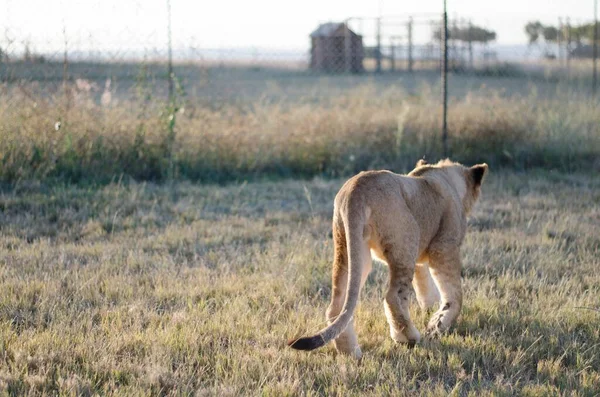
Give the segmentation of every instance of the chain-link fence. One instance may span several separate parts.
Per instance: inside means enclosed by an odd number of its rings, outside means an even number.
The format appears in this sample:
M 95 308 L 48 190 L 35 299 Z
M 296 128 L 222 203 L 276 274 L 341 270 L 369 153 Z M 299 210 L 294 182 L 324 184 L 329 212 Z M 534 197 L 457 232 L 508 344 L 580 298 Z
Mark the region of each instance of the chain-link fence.
M 108 2 L 62 3 L 58 6 L 32 3 L 37 8 L 35 15 L 49 13 L 48 20 L 35 17 L 15 2 L 3 0 L 4 19 L 0 34 L 0 80 L 9 84 L 37 82 L 49 90 L 56 90 L 68 83 L 74 83 L 77 89 L 88 89 L 99 93 L 110 92 L 127 95 L 143 72 L 149 75 L 158 95 L 167 95 L 172 88 L 169 65 L 174 64 L 175 77 L 185 80 L 189 94 L 210 97 L 226 97 L 228 92 L 240 93 L 235 80 L 243 81 L 242 85 L 249 86 L 247 79 L 258 81 L 271 78 L 263 71 L 268 70 L 273 80 L 286 76 L 317 76 L 354 73 L 377 78 L 375 74 L 403 76 L 406 80 L 430 72 L 438 73 L 441 66 L 441 13 L 370 17 L 351 17 L 340 21 L 323 23 L 304 33 L 305 47 L 270 49 L 266 46 L 235 45 L 205 48 L 190 26 L 171 26 L 170 1 L 120 3 Z M 449 72 L 486 78 L 507 77 L 524 80 L 537 79 L 546 83 L 571 83 L 576 89 L 594 91 L 595 47 L 593 21 L 556 15 L 554 24 L 543 24 L 533 21 L 526 26 L 514 26 L 514 31 L 520 31 L 523 42 L 505 45 L 495 31 L 476 19 L 453 16 L 448 21 Z M 89 22 L 98 20 L 113 21 L 112 15 L 119 15 L 117 23 L 99 24 Z M 177 3 L 174 7 L 178 13 L 186 13 L 185 5 Z M 260 87 L 249 87 L 254 94 L 261 96 Z M 242 69 L 259 76 L 245 76 Z M 60 7 L 69 7 L 68 13 Z
M 370 17 L 351 16 L 301 27 L 251 8 L 235 11 L 252 13 L 254 25 L 237 26 L 240 20 L 217 16 L 210 27 L 200 31 L 193 14 L 203 11 L 193 4 L 158 0 L 144 2 L 107 0 L 49 2 L 0 0 L 0 111 L 4 116 L 3 131 L 14 135 L 60 125 L 72 125 L 68 134 L 42 136 L 36 144 L 16 146 L 5 139 L 4 169 L 0 178 L 12 181 L 28 175 L 60 175 L 58 163 L 77 175 L 98 170 L 99 158 L 106 160 L 106 175 L 122 171 L 141 178 L 164 178 L 178 173 L 201 179 L 223 172 L 222 179 L 259 172 L 337 174 L 370 167 L 394 165 L 404 150 L 441 156 L 440 141 L 445 104 L 449 103 L 450 156 L 462 152 L 464 160 L 478 159 L 477 150 L 494 150 L 499 161 L 544 164 L 559 156 L 552 151 L 567 147 L 559 143 L 562 135 L 582 132 L 569 156 L 593 157 L 597 150 L 584 142 L 593 142 L 597 110 L 596 75 L 598 28 L 593 18 L 546 14 L 540 23 L 536 16 L 515 14 L 501 20 L 462 16 L 459 9 L 448 13 L 446 42 L 441 12 Z M 551 141 L 545 130 L 554 134 L 552 146 L 532 161 L 517 141 L 528 131 L 537 131 L 528 147 Z M 442 78 L 444 46 L 447 51 L 448 80 Z M 532 114 L 542 112 L 547 116 L 534 120 Z M 98 151 L 112 144 L 105 157 Z M 290 141 L 300 149 L 290 154 Z M 586 112 L 577 120 L 574 111 Z

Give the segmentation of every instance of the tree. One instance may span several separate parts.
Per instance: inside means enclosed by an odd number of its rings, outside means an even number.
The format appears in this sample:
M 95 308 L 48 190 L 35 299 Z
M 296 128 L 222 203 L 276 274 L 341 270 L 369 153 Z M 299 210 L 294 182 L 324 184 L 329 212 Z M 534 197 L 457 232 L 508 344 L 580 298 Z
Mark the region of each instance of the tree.
M 481 43 L 486 44 L 491 41 L 494 41 L 497 37 L 496 32 L 472 25 L 465 28 L 454 26 L 448 28 L 448 39 L 453 40 L 472 43 Z M 438 29 L 433 32 L 433 38 L 437 41 L 441 41 L 441 28 Z
M 569 37 L 579 45 L 580 45 L 584 42 L 589 43 L 589 44 L 593 43 L 594 35 L 594 23 L 589 23 L 581 25 L 572 27 L 570 27 L 570 33 Z M 599 33 L 598 37 L 600 37 L 600 26 L 598 33 Z
M 565 36 L 563 31 L 562 31 L 556 27 L 549 25 L 544 25 L 537 21 L 533 21 L 526 24 L 525 31 L 528 37 L 529 45 L 532 45 L 538 42 L 539 38 L 542 37 L 546 43 L 556 43 Z
M 485 45 L 491 41 L 495 41 L 497 37 L 496 32 L 470 24 L 468 27 L 459 27 L 455 25 L 448 28 L 448 39 L 454 41 L 462 42 L 467 44 L 469 59 L 468 63 L 471 68 L 473 68 L 474 63 L 473 44 L 480 43 Z M 441 28 L 433 31 L 433 39 L 440 42 L 442 37 L 441 32 Z
M 560 40 L 564 37 L 564 33 L 557 27 L 550 25 L 544 25 L 538 21 L 530 21 L 525 26 L 525 32 L 528 37 L 529 47 L 540 44 L 539 40 L 541 36 L 543 38 L 545 50 L 544 51 L 544 55 L 548 58 L 556 58 L 556 56 L 550 49 L 550 44 L 558 44 Z
M 559 31 L 560 30 L 555 27 L 551 26 L 544 26 L 542 31 L 543 33 L 544 40 L 547 42 L 558 42 L 559 36 Z
M 539 38 L 541 33 L 543 30 L 543 25 L 538 21 L 531 21 L 527 23 L 525 27 L 525 31 L 528 37 L 530 46 L 537 42 L 538 38 Z
M 479 27 L 475 26 L 469 26 L 467 29 L 463 30 L 462 35 L 459 39 L 466 42 L 472 42 L 487 43 L 496 40 L 496 32 Z

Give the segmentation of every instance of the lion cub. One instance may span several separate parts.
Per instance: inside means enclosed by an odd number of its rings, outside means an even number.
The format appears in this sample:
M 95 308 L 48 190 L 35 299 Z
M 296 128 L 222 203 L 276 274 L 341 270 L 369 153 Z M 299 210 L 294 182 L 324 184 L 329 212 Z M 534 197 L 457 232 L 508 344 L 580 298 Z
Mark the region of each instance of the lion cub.
M 338 351 L 360 358 L 362 354 L 353 325 L 353 316 L 361 289 L 372 267 L 371 253 L 389 266 L 389 282 L 387 292 L 383 303 L 392 338 L 397 342 L 413 345 L 420 340 L 420 334 L 410 319 L 407 301 L 413 284 L 420 307 L 427 308 L 441 300 L 438 311 L 434 313 L 427 327 L 427 333 L 436 335 L 447 330 L 458 316 L 462 303 L 460 247 L 467 229 L 466 218 L 479 196 L 481 184 L 488 168 L 484 163 L 469 168 L 446 159 L 431 165 L 421 159 L 408 175 L 400 175 L 387 171 L 362 172 L 347 181 L 335 197 L 333 222 L 334 252 L 332 300 L 326 314 L 329 325 L 313 336 L 290 340 L 289 345 L 298 350 L 310 350 L 320 347 L 334 339 Z

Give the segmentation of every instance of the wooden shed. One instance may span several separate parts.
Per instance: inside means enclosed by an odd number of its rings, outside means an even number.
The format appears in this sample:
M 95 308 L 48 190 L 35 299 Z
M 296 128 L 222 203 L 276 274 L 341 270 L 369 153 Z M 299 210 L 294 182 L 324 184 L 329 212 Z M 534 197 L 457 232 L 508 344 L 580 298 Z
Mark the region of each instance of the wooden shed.
M 330 23 L 321 24 L 311 35 L 311 57 L 310 66 L 311 70 L 334 73 L 349 72 L 358 73 L 364 71 L 363 64 L 364 52 L 363 47 L 362 36 L 355 33 L 344 23 Z

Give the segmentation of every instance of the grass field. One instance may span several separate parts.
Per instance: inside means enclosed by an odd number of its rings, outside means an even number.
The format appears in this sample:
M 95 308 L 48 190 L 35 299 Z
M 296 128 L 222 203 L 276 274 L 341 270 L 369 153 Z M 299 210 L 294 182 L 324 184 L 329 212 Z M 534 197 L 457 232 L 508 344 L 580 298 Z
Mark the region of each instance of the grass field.
M 412 350 L 392 344 L 382 306 L 387 271 L 383 264 L 376 264 L 364 290 L 357 314 L 357 328 L 365 356 L 360 364 L 336 354 L 331 345 L 311 353 L 293 351 L 284 345 L 287 338 L 321 328 L 330 293 L 330 264 L 332 257 L 330 222 L 333 196 L 342 183 L 342 179 L 242 183 L 223 186 L 197 185 L 184 182 L 159 185 L 149 183 L 111 184 L 99 188 L 29 183 L 3 190 L 0 200 L 0 394 L 60 394 L 201 395 L 465 395 L 596 396 L 600 388 L 600 207 L 600 181 L 594 173 L 519 172 L 491 170 L 481 201 L 469 220 L 469 231 L 463 248 L 465 304 L 454 331 L 438 340 L 425 341 Z M 412 302 L 411 313 L 422 331 L 428 317 Z
M 331 74 L 313 73 L 305 67 L 286 67 L 283 62 L 275 62 L 253 65 L 232 62 L 219 65 L 214 63 L 190 62 L 175 63 L 174 73 L 181 82 L 188 97 L 199 101 L 208 106 L 221 106 L 225 103 L 252 104 L 258 100 L 278 102 L 337 97 L 348 90 L 361 85 L 372 84 L 379 90 L 392 86 L 401 86 L 408 94 L 418 94 L 423 86 L 439 84 L 440 74 L 437 61 L 429 69 L 416 69 L 412 74 L 402 69 L 394 72 L 355 74 Z M 548 61 L 534 60 L 527 62 L 506 64 L 502 62 L 479 65 L 475 73 L 450 73 L 449 92 L 451 96 L 461 98 L 484 85 L 492 89 L 501 90 L 503 96 L 528 95 L 534 87 L 541 97 L 581 93 L 587 95 L 591 94 L 592 69 L 590 61 L 571 61 L 571 69 L 568 74 L 561 63 Z M 115 98 L 122 100 L 134 100 L 142 79 L 152 86 L 152 95 L 163 100 L 167 98 L 168 84 L 166 62 L 71 62 L 66 70 L 69 81 L 84 79 L 92 83 L 92 96 L 99 101 L 107 79 L 111 79 L 111 90 Z M 13 85 L 32 81 L 46 93 L 59 92 L 63 90 L 64 66 L 62 62 L 33 63 L 16 61 L 11 63 L 0 62 L 0 81 Z
M 357 328 L 365 357 L 360 364 L 336 354 L 332 346 L 308 354 L 287 349 L 286 339 L 322 328 L 330 291 L 332 201 L 344 178 L 360 170 L 385 167 L 403 173 L 424 155 L 431 161 L 441 157 L 439 79 L 435 73 L 330 76 L 264 68 L 207 68 L 178 64 L 176 97 L 168 104 L 162 64 L 69 64 L 70 81 L 61 82 L 61 64 L 36 65 L 2 65 L 0 91 L 0 395 L 49 394 L 78 395 L 449 395 L 598 395 L 600 388 L 600 120 L 599 100 L 590 97 L 587 80 L 451 74 L 449 124 L 451 158 L 470 164 L 485 161 L 492 167 L 481 202 L 473 213 L 463 251 L 465 306 L 455 329 L 439 340 L 427 340 L 411 350 L 390 341 L 382 305 L 386 276 L 385 265 L 377 264 L 368 280 L 357 315 Z M 412 315 L 422 331 L 428 319 L 413 303 Z M 112 78 L 109 96 L 103 88 L 107 78 Z
M 104 71 L 99 65 L 71 65 L 72 77 L 91 78 L 64 84 L 60 81 L 12 81 L 0 86 L 0 183 L 17 184 L 23 181 L 38 180 L 83 183 L 106 183 L 122 176 L 140 181 L 186 180 L 217 183 L 268 177 L 281 178 L 340 177 L 371 168 L 392 168 L 405 171 L 412 165 L 414 157 L 440 158 L 442 154 L 440 135 L 442 111 L 438 75 L 427 72 L 372 75 L 313 75 L 297 71 L 260 69 L 179 67 L 177 88 L 172 104 L 165 100 L 166 82 L 158 78 L 160 69 L 157 65 L 108 65 Z M 501 166 L 523 170 L 539 167 L 564 171 L 600 169 L 600 101 L 589 96 L 589 84 L 528 78 L 451 75 L 448 128 L 450 151 L 455 160 L 471 163 L 485 161 L 494 167 Z M 101 74 L 114 77 L 107 95 L 104 91 Z

